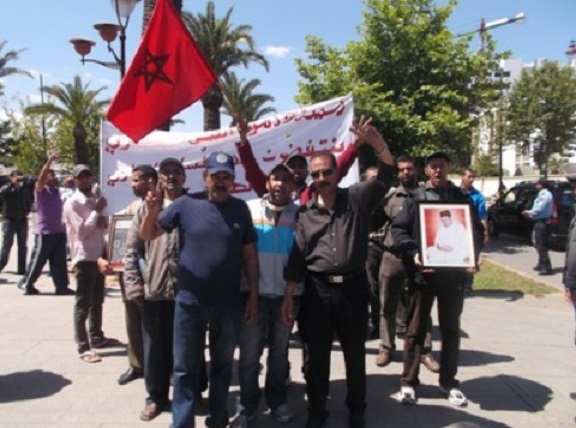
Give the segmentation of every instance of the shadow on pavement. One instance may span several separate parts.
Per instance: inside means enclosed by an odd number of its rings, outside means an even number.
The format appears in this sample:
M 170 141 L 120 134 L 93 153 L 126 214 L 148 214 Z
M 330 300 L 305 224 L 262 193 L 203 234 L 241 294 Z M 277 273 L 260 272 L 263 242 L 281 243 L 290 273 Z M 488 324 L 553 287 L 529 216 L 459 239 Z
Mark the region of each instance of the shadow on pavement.
M 531 247 L 531 243 L 527 240 L 521 240 L 523 239 L 507 236 L 502 237 L 497 237 L 499 238 L 492 237 L 489 245 L 482 250 L 482 253 L 487 255 L 494 254 L 512 254 L 521 253 L 525 252 L 527 248 Z
M 499 375 L 492 377 L 483 377 L 471 380 L 463 383 L 463 389 L 470 400 L 479 404 L 481 409 L 491 411 L 502 411 L 539 412 L 543 411 L 548 403 L 552 400 L 553 392 L 550 388 L 537 382 L 520 377 L 511 375 Z
M 42 398 L 53 395 L 72 383 L 70 380 L 58 374 L 41 370 L 34 370 L 26 372 L 18 372 L 0 376 L 0 385 L 3 385 L 0 389 L 0 403 L 4 403 L 25 400 Z
M 472 294 L 466 297 L 466 300 L 476 298 L 481 298 L 498 299 L 510 302 L 513 302 L 523 298 L 525 294 L 520 291 L 494 290 L 474 290 Z
M 491 364 L 507 362 L 511 362 L 516 359 L 508 355 L 501 355 L 483 351 L 471 350 L 461 350 L 459 354 L 459 361 L 458 366 L 461 367 L 484 366 L 484 365 Z

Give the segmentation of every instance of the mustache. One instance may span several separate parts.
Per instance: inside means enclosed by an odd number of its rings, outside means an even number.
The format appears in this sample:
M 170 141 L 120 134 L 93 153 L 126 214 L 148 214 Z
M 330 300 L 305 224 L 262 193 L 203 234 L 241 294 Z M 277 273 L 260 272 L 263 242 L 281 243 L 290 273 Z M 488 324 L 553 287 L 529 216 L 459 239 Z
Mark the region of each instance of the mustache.
M 321 188 L 322 187 L 328 187 L 330 185 L 327 181 L 324 181 L 317 183 L 317 187 Z
M 223 192 L 227 191 L 227 187 L 223 185 L 216 185 L 215 184 L 214 189 L 218 191 L 223 191 Z

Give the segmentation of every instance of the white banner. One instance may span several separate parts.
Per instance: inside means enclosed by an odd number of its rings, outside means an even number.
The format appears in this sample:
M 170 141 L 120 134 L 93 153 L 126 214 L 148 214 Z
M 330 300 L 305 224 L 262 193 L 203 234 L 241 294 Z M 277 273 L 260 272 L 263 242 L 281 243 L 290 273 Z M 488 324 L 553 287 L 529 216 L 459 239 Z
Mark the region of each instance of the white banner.
M 257 197 L 245 179 L 245 172 L 238 155 L 235 143 L 239 138 L 236 128 L 231 128 L 208 132 L 190 133 L 154 131 L 136 144 L 108 122 L 103 122 L 101 136 L 101 185 L 103 194 L 108 200 L 107 214 L 118 212 L 134 200 L 130 184 L 132 168 L 139 164 L 150 164 L 157 168 L 160 161 L 166 157 L 175 157 L 181 160 L 186 169 L 186 187 L 192 192 L 204 190 L 203 176 L 204 162 L 209 154 L 214 151 L 224 151 L 234 156 L 236 160 L 236 174 L 233 192 L 236 196 L 246 200 Z M 308 157 L 319 151 L 330 150 L 338 157 L 353 140 L 354 136 L 349 130 L 353 120 L 353 97 L 349 95 L 308 107 L 273 116 L 250 124 L 251 130 L 248 135 L 256 159 L 264 173 L 268 173 L 277 163 L 283 162 L 292 155 L 297 153 Z M 359 171 L 356 163 L 340 184 L 345 187 L 359 180 Z

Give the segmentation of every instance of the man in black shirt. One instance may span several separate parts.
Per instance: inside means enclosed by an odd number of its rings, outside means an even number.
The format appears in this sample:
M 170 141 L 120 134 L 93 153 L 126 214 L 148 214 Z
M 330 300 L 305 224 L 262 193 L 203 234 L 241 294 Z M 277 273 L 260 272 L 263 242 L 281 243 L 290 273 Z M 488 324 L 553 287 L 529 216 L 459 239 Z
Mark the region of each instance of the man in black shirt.
M 396 249 L 402 253 L 406 269 L 413 273 L 414 278 L 410 285 L 409 325 L 404 345 L 403 370 L 401 377 L 401 390 L 393 397 L 403 404 L 415 404 L 416 397 L 414 388 L 419 385 L 419 365 L 422 354 L 427 324 L 435 297 L 437 298 L 438 314 L 442 343 L 439 379 L 440 389 L 454 406 L 463 406 L 467 405 L 467 399 L 460 389 L 456 377 L 457 371 L 460 340 L 460 316 L 463 303 L 465 281 L 467 273 L 473 273 L 473 268 L 469 272 L 464 268 L 449 268 L 423 269 L 420 257 L 420 222 L 418 201 L 450 201 L 470 204 L 470 211 L 473 216 L 475 257 L 477 261 L 484 235 L 484 229 L 468 195 L 448 180 L 449 156 L 443 152 L 436 152 L 427 157 L 425 172 L 429 179 L 428 183 L 412 192 L 412 196 L 405 199 L 403 206 L 395 218 L 391 229 Z
M 308 428 L 321 427 L 327 418 L 326 401 L 328 395 L 331 347 L 334 334 L 339 339 L 345 358 L 347 384 L 348 392 L 346 402 L 350 412 L 349 425 L 353 427 L 365 427 L 364 417 L 366 390 L 365 347 L 368 318 L 368 287 L 364 268 L 367 254 L 367 242 L 370 214 L 376 204 L 385 194 L 394 175 L 393 159 L 381 135 L 362 118 L 354 132 L 368 142 L 376 151 L 380 162 L 378 179 L 356 184 L 347 189 L 340 189 L 337 185 L 336 162 L 333 155 L 326 152 L 315 154 L 310 161 L 312 179 L 318 194 L 300 209 L 299 222 L 294 245 L 286 269 L 287 288 L 283 305 L 283 318 L 285 323 L 290 323 L 292 314 L 292 294 L 298 283 L 305 281 L 305 291 L 301 300 L 300 317 L 306 332 L 307 360 L 304 364 L 309 406 Z
M 30 214 L 32 203 L 32 193 L 26 184 L 23 174 L 18 170 L 13 170 L 10 175 L 10 183 L 7 184 L 0 188 L 0 196 L 3 200 L 2 209 L 2 213 L 4 218 L 2 230 L 3 232 L 2 247 L 0 251 L 0 271 L 2 271 L 8 262 L 9 256 L 14 240 L 14 235 L 17 235 L 18 257 L 17 273 L 23 276 L 25 272 L 27 248 L 28 230 L 28 215 Z

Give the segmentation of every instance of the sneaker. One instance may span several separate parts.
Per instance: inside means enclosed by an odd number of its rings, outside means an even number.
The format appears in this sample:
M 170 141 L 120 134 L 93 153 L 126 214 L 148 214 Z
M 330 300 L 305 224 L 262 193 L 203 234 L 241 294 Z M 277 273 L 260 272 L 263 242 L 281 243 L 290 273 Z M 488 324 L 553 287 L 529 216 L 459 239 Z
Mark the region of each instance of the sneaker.
M 390 364 L 391 360 L 390 352 L 387 350 L 380 350 L 376 358 L 376 365 L 379 367 L 385 367 Z
M 256 415 L 251 415 L 237 414 L 230 424 L 230 428 L 247 428 L 250 422 L 254 421 L 256 419 Z
M 459 388 L 453 388 L 447 389 L 441 386 L 439 388 L 442 393 L 446 395 L 450 403 L 455 406 L 460 407 L 464 407 L 468 405 L 468 400 L 466 396 L 462 392 Z
M 282 404 L 275 409 L 274 412 L 275 419 L 279 422 L 284 424 L 289 422 L 293 419 L 294 415 L 291 409 L 289 408 L 287 404 Z
M 414 405 L 417 401 L 414 388 L 410 386 L 402 386 L 400 390 L 396 393 L 392 395 L 392 398 L 402 404 L 409 405 Z

